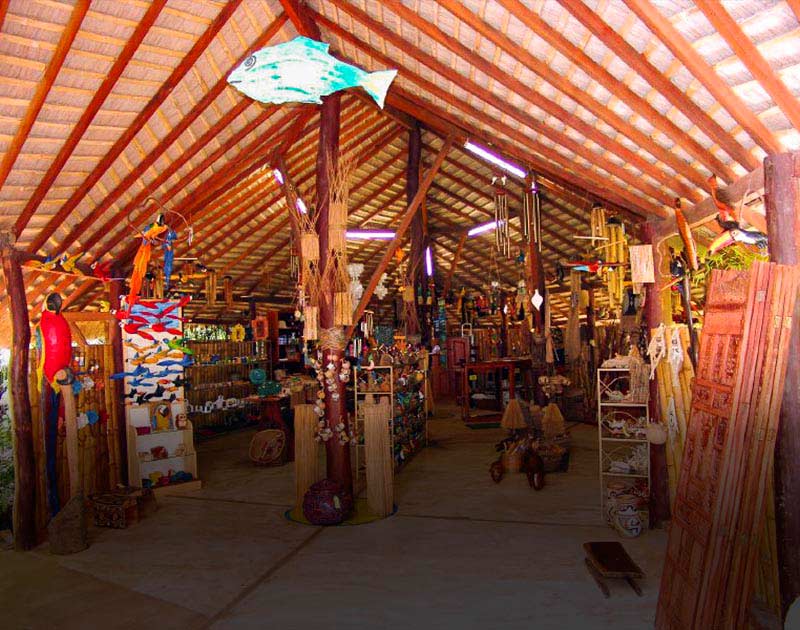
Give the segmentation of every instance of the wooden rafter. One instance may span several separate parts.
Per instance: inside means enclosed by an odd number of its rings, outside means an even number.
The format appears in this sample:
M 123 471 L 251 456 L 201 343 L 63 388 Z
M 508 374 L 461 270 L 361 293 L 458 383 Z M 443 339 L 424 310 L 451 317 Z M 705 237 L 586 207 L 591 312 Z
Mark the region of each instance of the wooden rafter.
M 800 129 L 800 104 L 786 86 L 784 82 L 774 73 L 769 64 L 757 48 L 741 29 L 718 0 L 697 0 L 695 3 L 715 29 L 724 39 L 737 56 L 785 115 L 796 129 Z
M 28 223 L 41 202 L 45 197 L 86 131 L 127 66 L 134 54 L 165 6 L 168 0 L 155 0 L 149 7 L 137 25 L 133 33 L 118 56 L 78 121 L 75 125 L 42 179 L 30 197 L 17 221 L 16 228 L 19 234 Z
M 111 148 L 39 233 L 32 244 L 28 247 L 28 251 L 35 251 L 41 247 L 53 233 L 66 219 L 94 186 L 103 176 L 117 158 L 131 142 L 138 133 L 191 68 L 206 49 L 239 6 L 242 0 L 230 0 L 222 8 L 214 20 L 204 32 L 143 109 L 137 115 L 134 121 L 116 141 Z
M 361 299 L 354 312 L 353 321 L 359 321 L 381 277 L 409 226 L 415 214 L 427 193 L 428 189 L 455 139 L 449 135 L 445 140 L 431 167 L 426 173 L 414 198 L 406 210 L 403 219 L 397 229 L 395 239 L 389 242 L 381 260 L 366 286 Z M 348 330 L 346 337 L 352 336 L 354 327 L 352 325 Z
M 467 230 L 464 230 L 459 239 L 457 247 L 455 251 L 452 255 L 451 263 L 448 271 L 444 285 L 444 291 L 445 295 L 449 292 L 454 274 L 458 264 L 467 236 Z
M 358 16 L 359 21 L 365 21 L 370 29 L 376 32 L 396 46 L 450 81 L 490 104 L 520 124 L 549 137 L 575 154 L 662 203 L 669 203 L 675 195 L 662 191 L 648 183 L 642 178 L 618 166 L 564 134 L 542 123 L 536 118 L 511 106 L 508 100 L 502 98 L 468 78 L 456 72 L 430 55 L 420 50 L 348 3 L 343 0 L 333 0 L 336 5 Z M 509 86 L 511 91 L 523 94 L 534 103 L 588 135 L 595 142 L 608 145 L 611 141 L 588 125 L 553 102 L 542 97 L 527 86 L 443 32 L 394 0 L 386 0 L 388 5 L 405 19 L 413 22 L 414 26 L 439 43 L 448 48 L 497 81 Z M 398 68 L 404 76 L 418 83 L 423 80 L 411 69 L 397 60 L 389 58 L 323 16 L 316 15 L 317 21 L 341 38 L 360 48 L 372 56 L 381 59 L 382 63 Z M 457 106 L 459 101 L 450 92 L 431 82 L 425 80 L 424 88 L 444 101 Z M 538 144 L 535 151 L 551 160 L 565 165 L 568 161 L 556 151 L 542 144 Z M 649 171 L 654 170 L 624 147 L 616 146 L 617 150 Z M 490 118 L 487 125 L 492 128 L 495 122 Z M 516 136 L 520 135 L 519 130 L 515 130 Z
M 600 146 L 658 182 L 668 181 L 669 188 L 676 193 L 699 199 L 696 190 L 686 185 L 679 178 L 671 177 L 638 154 L 598 130 L 595 126 L 585 122 L 578 116 L 568 111 L 549 98 L 543 96 L 531 87 L 506 73 L 499 71 L 494 64 L 446 35 L 443 41 L 450 40 L 449 47 L 461 57 L 468 53 L 467 61 L 484 72 L 508 86 L 511 92 L 522 95 L 531 103 L 541 108 L 559 121 L 572 127 L 589 140 Z M 460 3 L 452 0 L 442 0 L 441 4 L 456 16 L 507 53 L 522 60 L 547 81 L 603 120 L 614 116 L 607 107 L 596 103 L 591 96 L 551 69 L 501 32 L 488 24 Z M 551 129 L 548 133 L 556 142 L 579 154 L 574 148 L 575 140 L 565 145 L 561 134 L 557 134 Z M 623 179 L 625 170 L 604 159 L 607 165 L 601 167 Z M 636 136 L 635 128 L 628 123 L 622 123 L 626 137 Z M 436 28 L 427 23 L 421 24 L 428 35 Z M 403 17 L 417 15 L 404 8 Z M 689 168 L 685 166 L 678 174 L 682 175 Z M 650 196 L 661 198 L 650 191 Z M 390 3 L 395 7 L 395 0 Z
M 529 164 L 537 171 L 557 180 L 564 179 L 578 186 L 595 190 L 596 195 L 644 216 L 653 215 L 662 216 L 666 214 L 662 207 L 634 194 L 590 170 L 584 169 L 581 177 L 569 174 L 575 165 L 556 151 L 535 142 L 509 125 L 455 97 L 435 83 L 407 71 L 403 72 L 401 66 L 401 74 L 421 87 L 420 92 L 434 95 L 455 108 L 463 111 L 470 117 L 481 122 L 488 128 L 493 130 L 492 140 L 483 140 L 489 145 L 501 147 L 501 151 L 509 155 L 520 155 L 520 144 L 527 150 L 522 161 Z M 473 130 L 468 133 L 464 128 L 463 122 L 455 120 L 451 116 L 429 101 L 421 101 L 418 94 L 413 95 L 398 86 L 394 86 L 387 96 L 387 102 L 446 134 L 455 130 L 464 137 L 480 138 L 483 134 Z M 398 67 L 397 62 L 340 28 L 336 33 L 385 65 Z M 318 20 L 329 28 L 339 28 L 321 15 L 315 14 Z M 501 135 L 515 139 L 514 145 L 501 139 Z M 534 156 L 543 155 L 544 159 Z M 561 174 L 555 175 L 557 169 Z
M 156 161 L 190 126 L 215 100 L 228 86 L 227 74 L 238 66 L 253 51 L 257 50 L 270 40 L 282 27 L 285 21 L 285 16 L 280 16 L 274 20 L 270 26 L 262 32 L 256 40 L 214 85 L 208 89 L 202 98 L 193 107 L 140 162 L 134 169 L 130 171 L 116 187 L 59 243 L 63 251 L 68 247 L 95 221 L 106 212 L 120 196 L 142 177 L 142 176 Z M 34 250 L 42 246 L 46 240 L 46 229 L 33 243 Z
M 734 159 L 747 168 L 752 169 L 758 167 L 758 161 L 737 142 L 734 137 L 725 130 L 706 112 L 686 95 L 643 56 L 580 0 L 559 0 L 560 3 L 610 50 L 647 81 L 654 88 L 675 106 L 705 134 L 716 143 Z M 716 165 L 710 164 L 712 171 L 729 181 L 733 179 L 733 172 L 721 162 Z
M 725 108 L 750 136 L 766 153 L 779 153 L 782 149 L 781 144 L 753 111 L 752 112 L 730 87 L 714 70 L 672 24 L 668 19 L 663 16 L 650 0 L 625 0 L 626 4 L 637 16 L 686 67 L 701 83 Z
M 535 30 L 537 34 L 611 93 L 615 95 L 651 124 L 681 146 L 692 156 L 711 170 L 732 177 L 729 169 L 667 117 L 663 115 L 622 81 L 613 75 L 572 42 L 518 0 L 498 0 L 502 5 Z M 703 186 L 704 175 L 683 162 L 670 151 L 650 140 L 647 135 L 636 130 L 626 120 L 600 117 L 663 162 L 670 165 L 676 172 L 685 176 L 699 186 Z M 578 102 L 584 103 L 579 97 Z
M 89 8 L 90 0 L 77 0 L 62 33 L 57 46 L 39 82 L 16 132 L 0 161 L 0 189 L 4 185 L 11 170 L 36 120 L 69 52 Z M 15 231 L 17 235 L 21 234 L 28 221 L 23 222 L 20 216 L 15 225 Z

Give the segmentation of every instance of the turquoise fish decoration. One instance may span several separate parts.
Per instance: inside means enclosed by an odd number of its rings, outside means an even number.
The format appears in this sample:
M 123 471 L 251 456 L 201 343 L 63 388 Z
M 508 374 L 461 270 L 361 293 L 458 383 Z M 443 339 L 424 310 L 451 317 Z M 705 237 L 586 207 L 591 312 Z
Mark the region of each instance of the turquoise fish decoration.
M 245 59 L 228 77 L 228 83 L 249 97 L 261 102 L 278 104 L 290 102 L 307 103 L 321 103 L 321 97 L 344 89 L 361 86 L 383 109 L 385 96 L 397 73 L 396 69 L 369 73 L 357 67 L 341 62 L 329 54 L 329 44 L 300 36 L 288 42 L 264 48 Z

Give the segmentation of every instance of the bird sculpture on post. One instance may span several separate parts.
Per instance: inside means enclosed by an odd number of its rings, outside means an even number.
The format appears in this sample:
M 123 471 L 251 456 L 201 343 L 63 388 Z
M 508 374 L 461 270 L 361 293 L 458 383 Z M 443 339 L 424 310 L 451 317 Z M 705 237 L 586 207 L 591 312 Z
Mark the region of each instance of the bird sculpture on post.
M 45 300 L 39 324 L 36 329 L 36 336 L 40 359 L 37 371 L 43 398 L 42 408 L 46 410 L 45 434 L 46 471 L 48 499 L 51 515 L 56 514 L 60 508 L 57 485 L 56 458 L 59 405 L 58 395 L 61 391 L 65 406 L 65 416 L 69 415 L 70 409 L 69 401 L 72 401 L 72 424 L 67 417 L 67 447 L 71 477 L 73 461 L 76 471 L 74 480 L 79 481 L 77 473 L 77 423 L 70 385 L 63 388 L 59 380 L 68 380 L 67 375 L 72 360 L 71 333 L 68 322 L 61 313 L 63 301 L 59 293 L 51 293 Z M 72 444 L 70 440 L 72 427 L 75 429 L 74 442 L 74 453 L 70 452 Z M 73 478 L 69 482 L 72 489 Z

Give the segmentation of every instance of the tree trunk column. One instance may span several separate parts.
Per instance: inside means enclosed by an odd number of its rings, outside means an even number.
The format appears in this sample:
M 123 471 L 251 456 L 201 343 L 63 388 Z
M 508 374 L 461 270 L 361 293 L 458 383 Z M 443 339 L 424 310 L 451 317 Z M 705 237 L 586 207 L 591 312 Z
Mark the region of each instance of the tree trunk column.
M 668 478 L 666 460 L 666 448 L 664 444 L 650 444 L 651 472 L 650 503 L 650 526 L 656 526 L 670 518 Z M 651 221 L 643 224 L 642 235 L 643 242 L 653 244 L 656 275 L 656 282 L 645 286 L 645 298 L 644 317 L 647 325 L 648 331 L 658 327 L 663 321 L 662 304 L 661 306 L 662 295 L 665 300 L 668 295 L 661 291 L 662 284 L 660 279 L 657 249 L 654 242 L 658 232 L 655 225 Z M 650 417 L 653 422 L 661 422 L 659 401 L 658 384 L 655 378 L 649 381 L 649 409 Z
M 776 531 L 782 614 L 784 619 L 790 605 L 800 594 L 800 482 L 800 474 L 797 467 L 800 460 L 800 300 L 794 310 L 788 363 L 775 452 L 774 480 L 775 487 Z M 775 262 L 790 265 L 800 264 L 800 153 L 796 152 L 768 156 L 764 162 L 766 216 L 769 241 L 770 259 Z
M 410 253 L 408 263 L 406 282 L 414 289 L 414 309 L 408 309 L 408 317 L 406 323 L 406 335 L 412 335 L 420 334 L 421 330 L 419 313 L 423 305 L 419 304 L 417 294 L 417 287 L 421 284 L 423 276 L 422 272 L 425 242 L 422 212 L 418 211 L 414 215 L 409 227 L 410 239 Z M 407 205 L 410 206 L 419 188 L 421 149 L 421 130 L 417 122 L 409 129 L 409 138 L 406 174 L 406 189 Z
M 324 271 L 330 258 L 329 235 L 329 195 L 330 189 L 329 168 L 334 168 L 338 162 L 340 113 L 340 96 L 335 94 L 323 98 L 320 115 L 320 139 L 316 165 L 316 186 L 317 230 L 319 235 L 320 269 Z M 344 354 L 344 340 L 341 348 L 323 347 L 321 363 L 324 372 L 329 364 L 333 364 L 337 375 L 334 381 L 336 390 L 332 392 L 325 386 L 325 420 L 334 434 L 326 443 L 326 473 L 328 478 L 339 483 L 346 492 L 352 495 L 352 475 L 349 444 L 340 445 L 336 428 L 339 423 L 345 423 L 345 429 L 349 434 L 349 421 L 346 408 L 346 385 L 337 377 Z M 319 307 L 320 338 L 329 337 L 324 331 L 334 329 L 334 286 L 323 286 L 320 294 Z M 344 339 L 344 331 L 340 326 L 338 331 Z
M 30 328 L 24 280 L 20 264 L 6 236 L 2 236 L 0 252 L 8 297 L 10 314 L 13 331 L 9 374 L 10 412 L 12 424 L 15 482 L 15 493 L 13 513 L 14 545 L 17 550 L 28 550 L 36 545 L 36 526 L 35 515 L 36 495 L 35 468 L 31 409 L 28 383 Z

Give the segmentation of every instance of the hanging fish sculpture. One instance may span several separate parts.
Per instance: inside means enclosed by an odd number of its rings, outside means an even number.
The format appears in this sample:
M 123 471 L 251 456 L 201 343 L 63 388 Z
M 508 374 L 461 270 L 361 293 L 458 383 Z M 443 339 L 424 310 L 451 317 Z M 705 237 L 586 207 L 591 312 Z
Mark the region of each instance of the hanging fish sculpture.
M 264 48 L 245 59 L 228 77 L 228 82 L 244 94 L 260 102 L 280 104 L 290 102 L 321 104 L 321 97 L 352 87 L 361 87 L 383 108 L 385 96 L 397 73 L 396 69 L 369 73 L 357 67 L 341 62 L 329 54 L 329 44 L 304 37 L 298 37 L 288 42 Z
M 175 252 L 174 249 L 174 243 L 177 238 L 177 234 L 175 230 L 170 227 L 165 233 L 162 247 L 164 254 L 164 290 L 165 292 L 169 290 Z
M 699 266 L 696 244 L 693 237 L 691 229 L 682 211 L 680 198 L 675 198 L 675 218 L 679 234 L 684 244 L 686 258 L 691 270 L 695 271 L 698 270 Z

